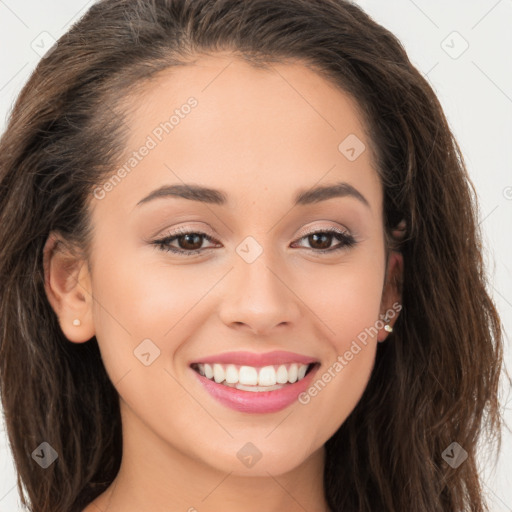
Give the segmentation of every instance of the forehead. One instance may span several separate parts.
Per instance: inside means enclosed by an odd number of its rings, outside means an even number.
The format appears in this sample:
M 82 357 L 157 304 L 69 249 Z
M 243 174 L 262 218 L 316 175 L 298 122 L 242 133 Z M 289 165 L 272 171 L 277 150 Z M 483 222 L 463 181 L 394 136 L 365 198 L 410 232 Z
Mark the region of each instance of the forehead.
M 143 195 L 158 185 L 191 182 L 229 191 L 258 194 L 265 191 L 267 199 L 273 195 L 281 200 L 284 193 L 294 199 L 296 190 L 312 186 L 323 181 L 330 183 L 346 180 L 366 188 L 377 188 L 379 184 L 374 167 L 370 140 L 356 102 L 346 93 L 302 63 L 271 64 L 267 69 L 257 68 L 229 53 L 201 57 L 189 65 L 171 67 L 156 75 L 133 95 L 127 97 L 129 134 L 124 154 L 117 168 L 124 166 L 125 176 L 109 195 L 109 199 L 135 205 Z

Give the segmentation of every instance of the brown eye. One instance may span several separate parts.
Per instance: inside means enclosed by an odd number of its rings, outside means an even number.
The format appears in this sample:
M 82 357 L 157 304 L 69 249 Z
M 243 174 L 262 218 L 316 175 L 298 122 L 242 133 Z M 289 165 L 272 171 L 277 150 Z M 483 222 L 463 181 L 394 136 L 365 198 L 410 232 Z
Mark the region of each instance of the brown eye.
M 200 249 L 203 242 L 203 235 L 196 233 L 190 233 L 188 234 L 182 235 L 175 238 L 178 242 L 179 248 L 186 250 L 195 250 Z
M 333 235 L 329 233 L 315 233 L 307 236 L 311 248 L 323 250 L 330 248 L 333 239 Z
M 206 240 L 212 243 L 218 243 L 216 240 L 205 233 L 191 231 L 183 232 L 178 231 L 162 239 L 151 242 L 162 250 L 179 254 L 188 255 L 198 254 L 210 248 L 210 247 L 202 248 L 205 239 Z M 170 245 L 176 241 L 178 245 Z
M 336 229 L 328 229 L 326 230 L 321 230 L 310 233 L 302 237 L 300 240 L 307 240 L 310 249 L 317 253 L 326 253 L 333 252 L 354 246 L 357 242 L 353 236 L 346 232 Z M 334 238 L 340 242 L 337 246 L 331 247 Z

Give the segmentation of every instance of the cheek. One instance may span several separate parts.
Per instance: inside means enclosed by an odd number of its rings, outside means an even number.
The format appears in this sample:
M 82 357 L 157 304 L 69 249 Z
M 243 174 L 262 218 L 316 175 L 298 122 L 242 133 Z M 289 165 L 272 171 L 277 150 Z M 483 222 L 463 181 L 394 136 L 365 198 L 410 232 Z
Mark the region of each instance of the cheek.
M 190 273 L 172 270 L 164 265 L 157 263 L 149 267 L 125 264 L 111 273 L 101 286 L 106 288 L 102 294 L 106 301 L 113 306 L 120 320 L 136 335 L 159 339 L 163 338 L 192 307 L 200 301 L 201 297 L 209 288 L 208 279 L 199 280 Z
M 95 262 L 93 274 L 94 294 L 101 306 L 96 307 L 97 316 L 106 322 L 99 322 L 100 328 L 105 329 L 113 322 L 118 324 L 116 328 L 123 327 L 130 332 L 133 339 L 145 337 L 163 338 L 194 304 L 198 303 L 210 285 L 203 272 L 201 280 L 197 278 L 199 271 L 192 265 L 176 265 L 172 268 L 157 250 L 150 247 L 144 248 L 144 257 L 140 257 L 140 249 L 128 245 L 125 251 L 120 250 L 116 252 L 113 246 L 103 252 L 104 258 L 98 257 Z
M 147 267 L 121 253 L 107 252 L 103 258 L 98 257 L 93 268 L 93 295 L 95 299 L 93 312 L 96 335 L 105 365 L 113 383 L 129 370 L 140 365 L 134 353 L 143 341 L 149 339 L 154 345 L 152 357 L 159 352 L 165 355 L 174 348 L 168 344 L 175 338 L 172 333 L 193 302 L 197 302 L 200 296 L 180 272 L 174 272 L 171 279 L 164 279 L 165 268 L 158 269 L 158 263 Z
M 160 372 L 169 380 L 163 369 L 181 372 L 183 368 L 175 363 L 175 359 L 182 356 L 182 347 L 186 348 L 186 341 L 206 320 L 206 304 L 211 315 L 212 302 L 208 300 L 209 293 L 225 273 L 225 269 L 211 269 L 191 264 L 183 265 L 167 263 L 158 253 L 148 261 L 130 250 L 114 252 L 114 248 L 110 247 L 94 262 L 93 270 L 94 318 L 96 335 L 105 366 L 112 382 L 116 383 L 128 372 L 132 372 L 128 380 L 132 381 L 143 367 L 142 382 L 146 379 L 149 373 Z M 157 356 L 148 367 L 142 365 L 137 355 L 150 351 L 150 359 Z
M 201 414 L 200 408 L 192 403 L 188 394 L 169 373 L 174 374 L 173 358 L 180 346 L 191 333 L 191 324 L 197 326 L 197 305 L 215 281 L 214 276 L 209 279 L 193 277 L 194 272 L 183 267 L 171 270 L 169 266 L 156 261 L 151 265 L 144 265 L 122 254 L 111 253 L 102 260 L 98 258 L 93 273 L 94 317 L 96 335 L 105 367 L 110 379 L 124 401 L 144 418 L 150 418 L 159 425 L 162 420 L 166 426 L 177 423 L 171 408 L 163 413 L 162 408 L 172 395 L 174 405 L 182 403 L 195 418 Z M 180 428 L 187 428 L 188 417 L 181 419 Z
M 313 288 L 308 295 L 308 306 L 318 314 L 322 331 L 319 335 L 325 340 L 323 365 L 319 369 L 312 384 L 298 401 L 308 410 L 308 416 L 316 418 L 314 422 L 322 426 L 317 432 L 318 443 L 333 434 L 346 419 L 358 403 L 366 387 L 373 368 L 377 345 L 377 332 L 376 323 L 379 319 L 383 274 L 383 265 L 378 260 L 371 265 L 367 262 L 340 269 L 336 272 L 331 271 L 330 279 L 316 280 L 316 283 L 323 283 L 322 287 Z
M 384 269 L 380 260 L 371 261 L 363 260 L 356 262 L 348 262 L 337 267 L 327 267 L 314 272 L 303 272 L 309 277 L 297 279 L 294 291 L 300 296 L 307 306 L 321 322 L 323 328 L 322 337 L 327 338 L 332 346 L 341 353 L 350 345 L 350 341 L 375 324 L 379 317 Z

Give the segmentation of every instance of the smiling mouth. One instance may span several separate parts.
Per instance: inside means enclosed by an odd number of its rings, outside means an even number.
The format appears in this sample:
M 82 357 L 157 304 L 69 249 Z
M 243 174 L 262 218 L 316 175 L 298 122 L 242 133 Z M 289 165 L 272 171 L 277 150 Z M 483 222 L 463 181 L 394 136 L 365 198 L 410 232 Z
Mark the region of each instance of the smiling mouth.
M 225 364 L 217 363 L 210 364 L 204 363 L 192 363 L 191 368 L 202 376 L 218 384 L 246 391 L 273 391 L 298 382 L 304 378 L 318 363 L 303 364 L 301 363 L 294 363 L 256 367 L 244 365 Z

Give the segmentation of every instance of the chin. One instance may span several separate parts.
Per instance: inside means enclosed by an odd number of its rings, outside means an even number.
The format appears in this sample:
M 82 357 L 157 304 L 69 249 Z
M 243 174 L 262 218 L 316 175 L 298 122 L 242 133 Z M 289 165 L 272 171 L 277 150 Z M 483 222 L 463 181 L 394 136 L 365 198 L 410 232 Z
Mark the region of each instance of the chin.
M 274 443 L 267 440 L 261 442 L 235 441 L 236 448 L 232 449 L 228 446 L 222 453 L 218 449 L 210 452 L 209 457 L 205 462 L 216 469 L 237 476 L 267 477 L 271 475 L 276 476 L 290 472 L 300 466 L 312 456 L 322 456 L 323 446 L 313 452 L 298 451 L 297 446 L 307 446 L 303 437 L 299 440 L 283 444 L 280 440 Z

